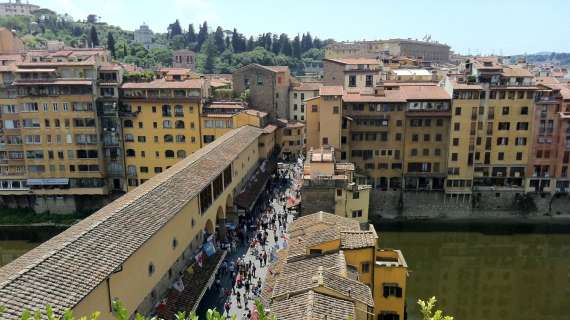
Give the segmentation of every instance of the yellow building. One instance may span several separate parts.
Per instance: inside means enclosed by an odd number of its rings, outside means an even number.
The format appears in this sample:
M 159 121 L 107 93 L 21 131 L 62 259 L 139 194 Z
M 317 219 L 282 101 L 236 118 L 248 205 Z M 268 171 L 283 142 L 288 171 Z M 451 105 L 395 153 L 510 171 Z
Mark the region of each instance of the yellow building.
M 405 301 L 407 274 L 407 264 L 401 252 L 397 250 L 384 250 L 379 247 L 378 235 L 372 225 L 362 229 L 360 223 L 355 220 L 323 212 L 319 212 L 298 218 L 287 227 L 290 234 L 289 247 L 279 252 L 279 259 L 272 267 L 273 273 L 268 274 L 261 299 L 278 319 L 286 319 L 301 318 L 307 309 L 312 311 L 313 318 L 360 319 L 379 319 L 384 320 L 405 319 Z
M 126 83 L 122 85 L 122 104 L 121 108 L 126 170 L 128 181 L 129 190 L 141 184 L 157 174 L 166 170 L 177 162 L 201 148 L 200 119 L 200 109 L 203 97 L 207 94 L 207 82 L 202 79 L 194 79 L 177 81 L 162 79 L 150 82 Z
M 284 159 L 295 159 L 304 153 L 305 147 L 305 127 L 304 123 L 297 121 L 290 121 L 283 119 L 277 119 L 276 124 L 278 126 L 277 135 L 277 145 L 279 145 L 281 149 L 281 153 Z
M 335 152 L 333 148 L 327 147 L 322 147 L 318 149 L 311 149 L 307 152 L 307 156 L 303 170 L 302 200 L 301 204 L 303 213 L 311 213 L 319 210 L 319 208 L 328 210 L 339 216 L 343 217 L 352 218 L 363 223 L 368 223 L 368 218 L 371 186 L 367 185 L 359 185 L 354 182 L 354 165 L 351 163 L 337 163 L 335 159 Z
M 66 309 L 71 309 L 76 317 L 88 316 L 99 310 L 102 319 L 115 319 L 111 302 L 118 298 L 131 313 L 137 311 L 145 315 L 154 314 L 157 303 L 170 292 L 173 283 L 183 274 L 187 297 L 195 299 L 188 309 L 196 308 L 208 286 L 187 280 L 200 266 L 196 262 L 196 252 L 215 231 L 215 225 L 224 225 L 226 214 L 232 210 L 235 193 L 248 179 L 250 174 L 259 164 L 259 138 L 262 133 L 261 129 L 245 126 L 230 132 L 132 191 L 6 266 L 0 269 L 0 302 L 5 308 L 3 319 L 19 319 L 24 310 L 45 310 L 46 305 L 52 306 L 56 317 L 61 317 Z M 205 259 L 203 268 L 208 268 L 214 276 L 224 254 L 218 253 Z
M 220 137 L 227 132 L 245 125 L 250 125 L 255 127 L 262 128 L 268 123 L 268 114 L 264 112 L 250 109 L 247 109 L 247 105 L 240 101 L 213 101 L 207 103 L 202 106 L 200 114 L 201 130 L 202 141 L 203 145 L 213 142 L 216 138 Z
M 343 90 L 342 86 L 324 86 L 319 89 L 319 96 L 306 100 L 307 109 L 306 125 L 307 129 L 306 134 L 306 149 L 318 148 L 322 145 L 327 146 L 331 146 L 337 150 L 340 150 L 341 144 L 341 134 L 340 130 L 342 123 L 342 119 L 341 114 Z
M 1 176 L 3 187 L 0 193 L 8 206 L 18 206 L 23 200 L 37 211 L 73 212 L 82 208 L 88 208 L 89 203 L 76 202 L 76 197 L 85 195 L 96 196 L 106 195 L 112 187 L 106 181 L 106 165 L 102 145 L 100 140 L 101 124 L 97 114 L 97 105 L 99 98 L 109 95 L 116 95 L 117 82 L 108 87 L 101 85 L 99 69 L 109 64 L 108 52 L 103 49 L 75 49 L 58 51 L 34 50 L 26 53 L 23 60 L 7 66 L 2 70 L 4 83 L 2 105 L 2 139 L 6 152 L 2 153 L 3 158 L 2 169 L 6 174 Z M 27 197 L 33 195 L 31 203 Z

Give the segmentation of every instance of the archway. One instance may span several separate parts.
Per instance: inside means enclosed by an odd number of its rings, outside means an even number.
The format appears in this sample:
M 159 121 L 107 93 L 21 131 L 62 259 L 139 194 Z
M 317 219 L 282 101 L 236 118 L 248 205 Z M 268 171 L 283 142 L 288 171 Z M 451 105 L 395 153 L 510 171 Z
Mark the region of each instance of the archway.
M 214 225 L 211 219 L 208 219 L 206 222 L 204 229 L 204 230 L 207 234 L 207 236 L 208 236 L 214 233 Z
M 216 218 L 217 231 L 218 239 L 221 241 L 225 240 L 226 230 L 226 216 L 224 210 L 222 206 L 220 206 L 217 211 Z

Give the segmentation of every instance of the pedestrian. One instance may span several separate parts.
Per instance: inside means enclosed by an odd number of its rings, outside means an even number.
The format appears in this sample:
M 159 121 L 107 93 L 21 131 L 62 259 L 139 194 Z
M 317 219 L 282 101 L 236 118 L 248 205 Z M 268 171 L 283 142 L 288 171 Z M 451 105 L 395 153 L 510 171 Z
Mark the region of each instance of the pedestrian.
M 230 315 L 229 314 L 231 306 L 230 301 L 226 301 L 224 305 L 224 308 L 226 312 L 226 318 L 230 318 Z
M 236 294 L 236 299 L 238 308 L 241 308 L 241 294 L 238 290 Z
M 255 264 L 252 268 L 252 272 L 254 277 L 256 277 L 256 269 Z
M 264 265 L 267 265 L 267 254 L 265 250 L 263 253 L 263 259 Z

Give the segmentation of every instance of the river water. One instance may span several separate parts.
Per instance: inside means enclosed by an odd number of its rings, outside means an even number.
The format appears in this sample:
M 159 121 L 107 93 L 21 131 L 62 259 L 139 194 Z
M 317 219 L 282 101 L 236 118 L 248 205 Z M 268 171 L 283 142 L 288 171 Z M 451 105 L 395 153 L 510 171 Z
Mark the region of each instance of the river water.
M 476 232 L 380 232 L 381 247 L 402 249 L 411 273 L 408 280 L 407 307 L 410 319 L 419 319 L 417 304 L 418 297 L 425 299 L 436 295 L 442 309 L 459 320 L 499 319 L 504 320 L 544 319 L 553 320 L 570 319 L 570 235 L 544 234 L 488 235 Z
M 397 248 L 402 250 L 409 266 L 410 274 L 408 282 L 407 303 L 410 319 L 419 319 L 416 302 L 418 298 L 438 297 L 440 305 L 445 311 L 459 320 L 499 319 L 504 320 L 523 320 L 527 319 L 556 320 L 570 319 L 570 234 L 536 234 L 490 235 L 474 232 L 392 232 L 379 231 L 381 246 L 385 248 Z M 10 240 L 0 240 L 0 266 L 6 264 L 39 244 L 35 242 Z

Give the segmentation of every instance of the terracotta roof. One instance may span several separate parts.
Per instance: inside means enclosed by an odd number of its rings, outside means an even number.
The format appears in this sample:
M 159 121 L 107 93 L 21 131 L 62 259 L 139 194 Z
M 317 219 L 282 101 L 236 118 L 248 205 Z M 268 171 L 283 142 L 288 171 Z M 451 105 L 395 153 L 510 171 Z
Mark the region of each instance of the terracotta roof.
M 315 91 L 320 89 L 323 85 L 323 83 L 319 82 L 301 82 L 299 86 L 296 86 L 292 87 L 292 90 L 295 91 Z
M 24 309 L 31 310 L 44 309 L 47 304 L 52 306 L 56 315 L 61 316 L 64 310 L 75 306 L 119 267 L 165 225 L 206 186 L 230 164 L 238 155 L 261 135 L 262 130 L 248 125 L 231 131 L 173 166 L 167 170 L 51 239 L 0 269 L 0 302 L 6 309 L 3 315 L 6 319 L 18 319 Z
M 289 67 L 287 66 L 261 66 L 264 68 L 271 70 L 271 71 L 279 73 L 280 72 L 289 72 Z
M 207 108 L 211 108 L 230 109 L 237 109 L 235 108 L 241 109 L 245 109 L 245 108 L 242 103 L 243 102 L 217 102 L 215 101 L 210 104 L 207 105 Z
M 533 77 L 532 73 L 528 70 L 523 68 L 518 67 L 514 67 L 507 66 L 503 67 L 502 75 L 506 77 Z
M 559 80 L 553 77 L 535 77 L 535 82 L 538 84 L 559 84 L 560 82 Z
M 93 81 L 89 80 L 62 80 L 46 81 L 28 80 L 30 81 L 24 80 L 20 80 L 18 81 L 14 81 L 13 84 L 16 85 L 92 85 Z
M 404 103 L 407 101 L 399 90 L 384 90 L 384 95 L 377 95 L 360 92 L 346 92 L 343 96 L 343 101 L 346 102 L 389 102 Z
M 123 68 L 119 65 L 115 64 L 104 64 L 99 67 L 99 70 L 104 71 L 118 71 L 122 69 Z
M 122 85 L 122 89 L 202 89 L 202 79 L 192 79 L 181 81 L 167 81 L 163 79 L 159 79 L 149 82 L 135 82 L 125 83 Z
M 367 58 L 338 58 L 334 59 L 328 58 L 330 59 L 324 59 L 324 61 L 329 61 L 341 64 L 348 65 L 360 65 L 358 64 L 365 65 L 379 65 L 382 63 L 380 60 Z
M 260 117 L 265 117 L 269 114 L 268 113 L 261 111 L 253 109 L 247 109 L 242 112 L 244 112 L 248 114 Z
M 338 96 L 343 95 L 343 87 L 341 86 L 322 86 L 319 90 L 319 95 L 321 96 L 332 95 L 336 95 Z
M 266 126 L 263 129 L 264 133 L 272 133 L 276 131 L 277 130 L 277 126 L 273 125 L 274 124 L 270 124 Z
M 324 270 L 328 270 L 336 273 L 340 275 L 346 273 L 346 260 L 344 255 L 342 252 L 328 254 L 312 257 L 311 257 L 296 261 L 289 261 L 284 264 L 282 274 L 292 274 L 300 272 L 311 271 L 317 271 L 321 266 Z
M 399 89 L 406 100 L 447 100 L 451 99 L 450 95 L 442 88 L 438 86 L 403 86 Z
M 376 232 L 372 230 L 367 231 L 341 231 L 341 237 L 340 235 L 341 243 L 341 249 L 351 249 L 371 247 L 375 247 L 378 238 Z
M 285 300 L 275 301 L 271 306 L 272 313 L 280 320 L 320 320 L 324 319 L 331 320 L 337 320 L 356 319 L 356 312 L 354 302 L 349 301 L 323 294 L 311 290 L 301 294 L 297 295 Z
M 458 82 L 453 81 L 452 83 L 453 89 L 458 90 L 481 90 L 483 89 L 481 85 L 477 84 L 458 83 Z
M 365 284 L 361 282 L 347 278 L 330 271 L 324 270 L 299 272 L 285 275 L 283 274 L 277 278 L 273 291 L 272 297 L 273 301 L 278 301 L 280 298 L 312 290 L 318 291 L 322 288 L 333 291 L 340 295 L 352 300 L 361 302 L 369 306 L 374 306 L 371 289 Z

